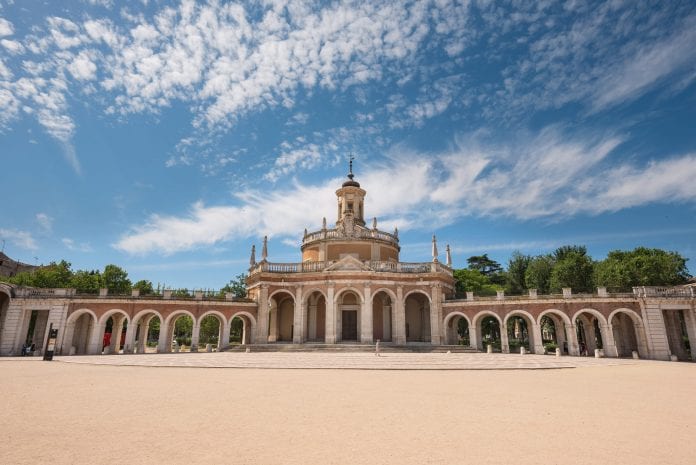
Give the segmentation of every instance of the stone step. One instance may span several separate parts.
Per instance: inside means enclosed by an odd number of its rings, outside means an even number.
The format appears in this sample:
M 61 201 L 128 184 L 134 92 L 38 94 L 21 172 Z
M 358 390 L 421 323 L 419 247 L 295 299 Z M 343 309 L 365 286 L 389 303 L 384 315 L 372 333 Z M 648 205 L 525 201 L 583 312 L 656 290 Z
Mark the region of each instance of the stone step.
M 366 352 L 375 352 L 375 344 L 317 344 L 313 343 L 307 344 L 295 344 L 273 343 L 271 344 L 255 344 L 231 346 L 227 349 L 222 351 L 239 352 L 246 351 L 247 348 L 254 352 Z M 444 353 L 448 352 L 465 353 L 477 353 L 477 350 L 469 347 L 457 345 L 440 345 L 418 344 L 397 345 L 393 344 L 380 344 L 380 351 L 387 353 L 400 352 L 423 353 Z

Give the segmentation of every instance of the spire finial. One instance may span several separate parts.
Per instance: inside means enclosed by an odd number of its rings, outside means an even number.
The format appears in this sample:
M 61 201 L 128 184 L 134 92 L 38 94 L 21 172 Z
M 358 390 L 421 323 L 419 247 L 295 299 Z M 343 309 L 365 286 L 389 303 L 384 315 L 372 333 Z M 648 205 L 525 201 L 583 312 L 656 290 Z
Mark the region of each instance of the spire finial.
M 351 180 L 353 180 L 354 176 L 352 169 L 353 169 L 353 163 L 354 157 L 352 153 L 351 152 L 349 159 L 349 169 L 348 178 Z
M 451 252 L 450 247 L 448 243 L 446 246 L 446 265 L 451 268 L 452 264 Z
M 432 237 L 432 254 L 433 262 L 438 262 L 438 253 L 436 236 L 434 234 Z
M 267 259 L 268 254 L 267 243 L 267 236 L 264 236 L 263 242 L 262 255 L 262 260 L 264 263 Z
M 255 245 L 252 245 L 250 259 L 250 267 L 252 267 L 252 268 L 256 265 L 255 250 Z

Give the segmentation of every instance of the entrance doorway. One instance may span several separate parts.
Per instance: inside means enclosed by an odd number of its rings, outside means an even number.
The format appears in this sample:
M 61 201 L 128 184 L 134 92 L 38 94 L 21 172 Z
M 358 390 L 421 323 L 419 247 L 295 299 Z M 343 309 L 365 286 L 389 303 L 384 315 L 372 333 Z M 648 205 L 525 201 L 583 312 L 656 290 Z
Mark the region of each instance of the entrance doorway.
M 351 311 L 344 310 L 342 313 L 342 341 L 357 341 L 357 311 Z

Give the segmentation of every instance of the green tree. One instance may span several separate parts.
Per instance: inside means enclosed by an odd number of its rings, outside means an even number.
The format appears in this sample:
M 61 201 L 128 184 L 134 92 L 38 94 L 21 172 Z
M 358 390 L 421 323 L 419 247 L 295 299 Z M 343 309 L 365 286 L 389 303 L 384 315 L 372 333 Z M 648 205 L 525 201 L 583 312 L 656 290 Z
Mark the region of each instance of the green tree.
M 468 269 L 478 271 L 484 275 L 489 276 L 502 271 L 502 266 L 497 262 L 489 258 L 486 253 L 480 256 L 472 256 L 467 259 Z
M 651 286 L 676 285 L 685 283 L 690 278 L 686 265 L 686 259 L 677 253 L 651 248 L 639 247 L 631 251 L 625 251 L 615 250 L 610 252 L 605 260 L 596 263 L 594 277 L 598 285 L 622 291 L 630 291 L 633 286 Z
M 200 344 L 219 344 L 218 338 L 219 336 L 220 322 L 217 317 L 212 315 L 209 315 L 201 320 L 199 334 L 199 340 Z
M 70 286 L 70 281 L 73 274 L 70 263 L 62 259 L 59 263 L 53 262 L 46 266 L 42 266 L 32 271 L 19 273 L 13 277 L 7 279 L 7 282 L 23 286 L 42 288 L 66 288 Z
M 128 278 L 128 273 L 117 265 L 110 264 L 105 266 L 102 276 L 102 286 L 108 289 L 110 293 L 117 294 L 128 294 L 131 290 L 131 282 Z
M 101 276 L 99 271 L 94 270 L 90 271 L 82 270 L 78 270 L 71 276 L 69 287 L 76 289 L 76 292 L 90 294 L 97 294 L 101 285 Z
M 508 267 L 506 275 L 506 292 L 510 294 L 522 294 L 527 288 L 525 274 L 531 260 L 530 256 L 521 254 L 519 251 L 514 251 L 508 263 Z
M 476 270 L 468 269 L 457 269 L 452 271 L 456 281 L 455 286 L 457 296 L 463 297 L 466 292 L 473 292 L 478 295 L 484 296 L 495 295 L 497 290 L 503 289 L 501 286 L 491 283 L 488 277 Z
M 540 255 L 530 259 L 525 274 L 525 283 L 528 289 L 536 289 L 541 294 L 548 294 L 550 287 L 550 279 L 552 270 L 554 265 L 554 261 L 552 257 L 548 255 Z
M 141 297 L 142 296 L 150 295 L 154 294 L 154 291 L 152 282 L 148 280 L 139 280 L 131 287 L 134 289 L 139 289 Z
M 223 293 L 231 292 L 235 297 L 240 298 L 245 298 L 247 294 L 246 283 L 247 274 L 243 273 L 238 275 L 222 288 L 221 288 L 220 292 Z
M 554 254 L 556 261 L 551 272 L 549 285 L 552 292 L 560 292 L 562 288 L 571 288 L 575 292 L 593 292 L 594 284 L 594 263 L 591 257 L 587 255 L 585 247 L 579 246 L 565 246 L 556 250 Z

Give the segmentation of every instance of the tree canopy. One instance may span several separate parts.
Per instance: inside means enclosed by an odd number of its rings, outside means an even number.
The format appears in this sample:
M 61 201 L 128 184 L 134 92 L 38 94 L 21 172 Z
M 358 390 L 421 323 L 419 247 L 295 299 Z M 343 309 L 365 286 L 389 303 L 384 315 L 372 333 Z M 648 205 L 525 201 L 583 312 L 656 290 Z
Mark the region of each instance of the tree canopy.
M 472 291 L 479 295 L 492 295 L 503 285 L 508 294 L 522 294 L 531 289 L 536 289 L 541 294 L 560 293 L 563 288 L 571 288 L 574 293 L 592 293 L 597 285 L 606 287 L 613 291 L 630 292 L 633 286 L 664 286 L 678 285 L 687 282 L 690 277 L 686 264 L 687 260 L 676 252 L 640 247 L 630 251 L 613 250 L 604 260 L 596 261 L 589 257 L 586 246 L 576 245 L 565 245 L 548 254 L 533 256 L 525 255 L 518 251 L 513 252 L 508 262 L 506 271 L 486 254 L 469 257 L 468 262 L 468 269 L 454 270 L 456 285 L 456 294 L 462 298 L 467 291 Z

